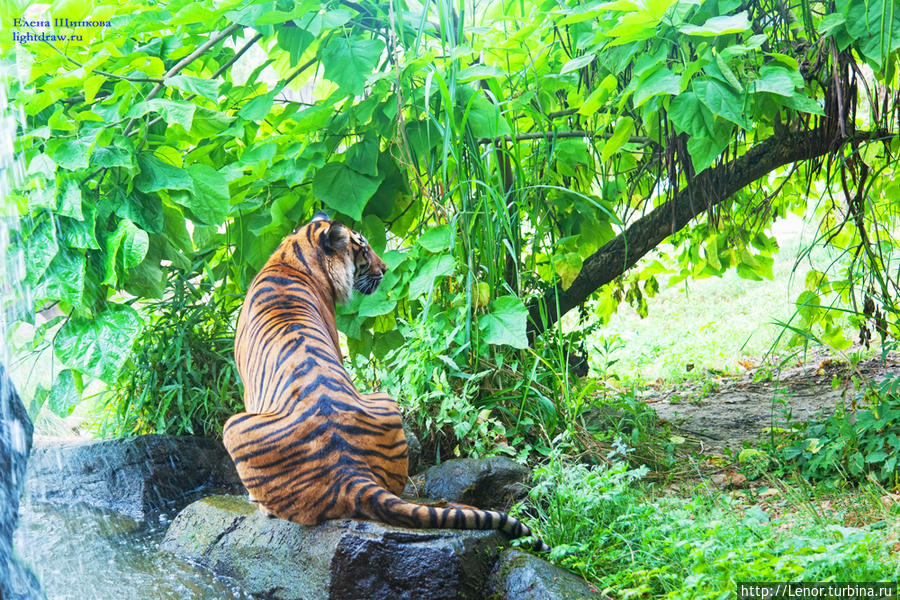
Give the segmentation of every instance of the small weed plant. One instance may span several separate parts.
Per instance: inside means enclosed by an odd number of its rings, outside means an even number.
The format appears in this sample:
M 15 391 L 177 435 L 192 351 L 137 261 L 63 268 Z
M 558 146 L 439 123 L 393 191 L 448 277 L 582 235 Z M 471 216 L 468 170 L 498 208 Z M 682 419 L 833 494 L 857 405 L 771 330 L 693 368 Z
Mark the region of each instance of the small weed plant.
M 900 378 L 887 378 L 860 398 L 871 403 L 869 408 L 854 410 L 840 406 L 836 412 L 825 419 L 804 424 L 780 450 L 780 455 L 787 466 L 795 466 L 807 479 L 818 480 L 838 478 L 853 481 L 863 481 L 870 478 L 885 486 L 896 487 L 900 481 L 897 467 L 900 448 Z
M 426 456 L 432 454 L 439 459 L 443 455 L 488 455 L 504 437 L 505 431 L 503 424 L 491 417 L 489 408 L 479 408 L 475 402 L 477 392 L 488 371 L 470 373 L 465 364 L 465 347 L 457 342 L 461 329 L 444 322 L 445 327 L 439 327 L 436 322 L 428 325 L 419 320 L 400 324 L 406 343 L 388 353 L 383 362 L 380 375 L 382 387 L 397 399 L 413 426 L 421 435 Z

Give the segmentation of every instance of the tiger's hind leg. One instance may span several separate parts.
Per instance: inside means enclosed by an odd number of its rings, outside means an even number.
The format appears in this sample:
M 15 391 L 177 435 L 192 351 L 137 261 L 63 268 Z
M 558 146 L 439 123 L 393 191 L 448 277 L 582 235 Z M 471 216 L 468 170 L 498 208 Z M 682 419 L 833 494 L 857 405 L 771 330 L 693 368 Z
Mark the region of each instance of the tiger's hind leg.
M 405 434 L 402 427 L 402 420 L 397 403 L 393 398 L 383 393 L 362 394 L 363 404 L 366 414 L 367 425 L 376 427 L 380 433 L 372 441 L 373 447 L 378 448 L 379 452 L 366 458 L 367 463 L 377 482 L 392 493 L 400 494 L 405 487 L 408 476 L 408 452 Z
M 255 465 L 259 460 L 257 456 L 262 455 L 268 460 L 278 456 L 280 451 L 278 446 L 267 448 L 264 442 L 266 432 L 284 427 L 285 415 L 274 413 L 239 413 L 230 418 L 225 424 L 223 430 L 223 442 L 236 467 L 238 473 L 248 492 L 249 501 L 257 506 L 262 514 L 272 518 L 277 516 L 265 505 L 271 501 L 273 495 L 281 491 L 277 481 L 270 481 Z M 263 455 L 259 450 L 268 450 Z
M 255 498 L 252 493 L 248 492 L 248 500 L 250 503 L 255 505 L 262 514 L 269 518 L 277 518 L 277 516 L 268 509 Z

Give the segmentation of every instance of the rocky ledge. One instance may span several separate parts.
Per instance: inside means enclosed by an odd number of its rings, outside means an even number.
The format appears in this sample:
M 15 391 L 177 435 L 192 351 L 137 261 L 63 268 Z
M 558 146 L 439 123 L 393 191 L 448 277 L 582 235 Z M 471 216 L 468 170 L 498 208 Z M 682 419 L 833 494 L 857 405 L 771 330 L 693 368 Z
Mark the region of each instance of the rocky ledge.
M 482 599 L 484 585 L 505 540 L 500 533 L 492 531 L 419 530 L 394 527 L 369 521 L 334 520 L 315 527 L 307 527 L 279 519 L 265 517 L 242 496 L 212 496 L 192 503 L 179 514 L 169 528 L 162 549 L 236 580 L 243 590 L 259 598 L 285 600 L 431 600 L 465 598 Z
M 26 495 L 30 501 L 67 505 L 81 503 L 97 508 L 112 510 L 139 520 L 145 520 L 161 513 L 173 514 L 200 494 L 212 489 L 243 490 L 232 462 L 221 443 L 206 438 L 145 435 L 136 437 L 101 441 L 93 440 L 62 441 L 37 437 L 28 465 L 25 482 Z
M 572 573 L 536 557 L 515 549 L 509 549 L 502 553 L 487 581 L 484 597 L 489 600 L 610 600 L 599 589 Z

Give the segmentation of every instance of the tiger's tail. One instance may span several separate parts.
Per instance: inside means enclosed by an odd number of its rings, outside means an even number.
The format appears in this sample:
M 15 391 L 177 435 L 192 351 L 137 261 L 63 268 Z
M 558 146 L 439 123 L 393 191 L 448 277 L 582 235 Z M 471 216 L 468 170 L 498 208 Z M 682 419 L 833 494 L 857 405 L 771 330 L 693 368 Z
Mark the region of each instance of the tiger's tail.
M 359 517 L 383 522 L 391 525 L 418 528 L 440 528 L 470 530 L 499 530 L 512 539 L 531 536 L 533 532 L 529 527 L 517 519 L 503 512 L 478 509 L 438 507 L 413 503 L 399 497 L 375 483 L 371 482 L 362 489 L 356 508 Z M 548 552 L 551 548 L 540 539 L 536 538 L 532 548 L 539 552 Z

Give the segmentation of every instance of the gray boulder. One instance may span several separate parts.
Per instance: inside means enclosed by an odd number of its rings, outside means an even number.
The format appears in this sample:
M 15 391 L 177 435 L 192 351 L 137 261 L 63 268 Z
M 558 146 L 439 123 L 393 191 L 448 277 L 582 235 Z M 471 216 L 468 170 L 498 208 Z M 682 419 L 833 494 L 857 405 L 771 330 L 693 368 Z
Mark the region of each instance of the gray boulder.
M 597 588 L 571 572 L 551 564 L 539 558 L 514 549 L 504 551 L 490 575 L 485 588 L 485 599 L 493 600 L 609 600 Z
M 428 600 L 465 598 L 480 599 L 485 581 L 505 539 L 496 531 L 419 530 L 394 527 L 374 522 L 351 520 L 329 521 L 315 527 L 307 527 L 279 519 L 265 517 L 241 496 L 212 496 L 192 503 L 177 516 L 170 526 L 161 548 L 178 556 L 206 567 L 218 574 L 235 579 L 243 590 L 259 598 L 283 600 Z
M 243 490 L 230 457 L 220 442 L 207 438 L 145 435 L 129 438 L 99 441 L 95 440 L 61 441 L 38 437 L 28 467 L 26 478 L 26 492 L 32 501 L 67 505 L 77 503 L 115 511 L 139 520 L 145 520 L 161 513 L 172 515 L 199 495 L 214 489 Z
M 441 499 L 487 509 L 507 510 L 517 501 L 523 498 L 527 492 L 524 484 L 530 477 L 530 471 L 522 465 L 507 457 L 495 456 L 481 459 L 453 459 L 427 469 L 424 478 L 424 496 L 428 498 Z
M 8 600 L 30 600 L 44 597 L 33 574 L 22 566 L 12 554 L 12 537 L 18 522 L 18 512 L 25 476 L 26 464 L 32 444 L 33 426 L 4 366 L 0 363 L 0 598 Z

